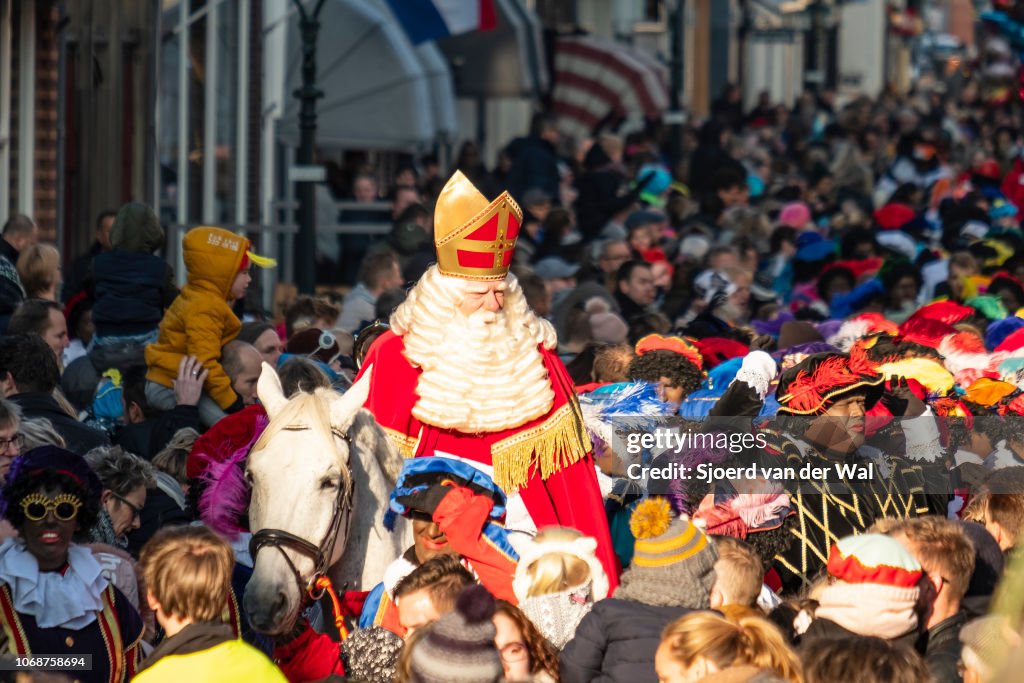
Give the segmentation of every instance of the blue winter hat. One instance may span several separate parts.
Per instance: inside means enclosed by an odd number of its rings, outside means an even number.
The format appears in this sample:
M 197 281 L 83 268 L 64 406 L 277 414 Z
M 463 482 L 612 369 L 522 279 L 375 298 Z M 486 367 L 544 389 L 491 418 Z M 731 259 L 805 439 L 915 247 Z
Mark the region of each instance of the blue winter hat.
M 836 245 L 832 240 L 828 240 L 816 232 L 807 231 L 800 234 L 796 242 L 797 251 L 794 258 L 798 261 L 807 262 L 813 262 L 822 261 L 835 254 Z
M 1017 208 L 1014 204 L 1003 199 L 996 199 L 993 203 L 989 211 L 989 216 L 991 220 L 996 220 L 1008 217 L 1015 217 L 1018 212 Z
M 651 205 L 660 206 L 665 202 L 661 195 L 672 185 L 672 176 L 663 166 L 656 164 L 646 164 L 639 169 L 636 177 L 638 181 L 643 180 L 650 176 L 642 190 L 640 196 L 641 200 Z
M 103 488 L 101 481 L 82 456 L 62 448 L 51 445 L 45 445 L 30 450 L 15 458 L 8 472 L 3 488 L 0 492 L 0 516 L 6 518 L 8 509 L 17 502 L 11 499 L 15 487 L 24 478 L 37 476 L 46 472 L 56 473 L 73 481 L 98 502 L 102 494 Z

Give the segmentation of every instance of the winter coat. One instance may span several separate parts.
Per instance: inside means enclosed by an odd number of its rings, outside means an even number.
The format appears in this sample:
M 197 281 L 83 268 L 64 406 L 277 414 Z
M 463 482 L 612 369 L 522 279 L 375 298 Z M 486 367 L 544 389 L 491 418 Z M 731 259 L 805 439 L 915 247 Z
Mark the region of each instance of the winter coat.
M 25 298 L 25 293 L 16 266 L 19 254 L 5 239 L 0 238 L 0 334 L 5 334 L 11 316 Z
M 599 145 L 594 145 L 587 153 L 584 163 L 588 170 L 581 175 L 577 182 L 578 195 L 575 205 L 579 230 L 587 240 L 596 239 L 611 218 L 631 205 L 639 196 L 641 190 L 639 186 L 624 194 L 619 193 L 625 178 L 620 165 L 614 164 Z
M 801 646 L 819 639 L 840 640 L 850 640 L 863 637 L 828 619 L 818 617 L 813 620 L 800 640 Z M 916 651 L 920 652 L 923 647 L 922 634 L 916 629 L 906 634 L 890 640 L 889 642 L 900 643 L 908 646 Z
M 165 447 L 179 430 L 190 427 L 198 432 L 202 431 L 198 408 L 192 405 L 177 405 L 172 409 L 162 413 L 156 417 L 146 419 L 141 422 L 125 425 L 114 438 L 115 443 L 128 451 L 149 461 Z
M 67 449 L 81 455 L 96 447 L 111 445 L 106 433 L 89 427 L 67 414 L 50 394 L 30 392 L 13 395 L 7 399 L 19 405 L 24 418 L 47 418 L 57 433 L 64 439 Z
M 223 410 L 231 407 L 238 399 L 227 374 L 220 363 L 221 348 L 237 336 L 241 325 L 229 302 L 230 291 L 249 246 L 248 240 L 226 230 L 210 227 L 200 227 L 189 231 L 183 241 L 184 259 L 188 274 L 188 281 L 161 320 L 158 341 L 146 348 L 147 379 L 171 389 L 183 355 L 194 355 L 209 373 L 203 389 Z
M 93 321 L 96 328 L 96 335 L 101 337 L 141 335 L 157 329 L 165 308 L 171 304 L 177 292 L 172 282 L 173 274 L 170 265 L 160 258 L 151 254 L 115 250 L 95 255 L 93 263 L 94 295 Z
M 168 473 L 156 471 L 157 486 L 149 489 L 145 504 L 140 515 L 140 527 L 127 533 L 128 550 L 137 556 L 147 541 L 154 536 L 157 531 L 165 526 L 186 525 L 192 521 L 192 517 L 187 512 L 185 495 L 179 484 Z
M 962 611 L 943 621 L 927 631 L 927 641 L 924 658 L 929 670 L 937 683 L 960 683 L 961 677 L 958 671 L 958 664 L 962 650 L 962 644 L 959 638 L 960 631 L 967 622 L 967 614 Z
M 591 681 L 625 683 L 657 683 L 658 677 L 653 664 L 663 629 L 673 621 L 691 612 L 688 608 L 655 606 L 614 598 L 597 601 L 580 623 L 572 640 L 566 645 L 561 654 L 561 683 L 587 683 Z
M 142 683 L 180 682 L 201 683 L 230 680 L 260 682 L 285 682 L 285 678 L 279 669 L 263 654 L 243 641 L 234 639 L 227 625 L 199 623 L 190 625 L 158 646 L 143 663 L 143 670 L 132 680 Z
M 509 144 L 508 151 L 512 158 L 512 164 L 507 181 L 508 190 L 518 202 L 522 203 L 524 194 L 531 189 L 541 189 L 550 197 L 553 204 L 558 204 L 560 180 L 558 169 L 558 160 L 553 145 L 544 139 L 532 136 L 515 140 Z

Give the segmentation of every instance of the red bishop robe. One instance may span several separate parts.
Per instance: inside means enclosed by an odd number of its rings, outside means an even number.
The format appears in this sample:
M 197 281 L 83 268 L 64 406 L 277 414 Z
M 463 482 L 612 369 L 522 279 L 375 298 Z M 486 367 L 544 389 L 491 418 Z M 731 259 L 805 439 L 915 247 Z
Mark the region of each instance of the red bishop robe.
M 494 481 L 507 493 L 518 491 L 537 529 L 555 525 L 573 527 L 598 541 L 597 556 L 608 575 L 611 590 L 618 584 L 619 567 L 612 545 L 606 516 L 586 433 L 571 379 L 555 353 L 539 347 L 554 393 L 553 405 L 547 414 L 509 430 L 470 434 L 422 423 L 411 413 L 418 398 L 416 391 L 421 370 L 413 366 L 405 356 L 403 338 L 388 330 L 373 343 L 363 363 L 361 372 L 372 366 L 372 380 L 366 406 L 404 457 L 432 456 L 439 451 L 494 467 Z

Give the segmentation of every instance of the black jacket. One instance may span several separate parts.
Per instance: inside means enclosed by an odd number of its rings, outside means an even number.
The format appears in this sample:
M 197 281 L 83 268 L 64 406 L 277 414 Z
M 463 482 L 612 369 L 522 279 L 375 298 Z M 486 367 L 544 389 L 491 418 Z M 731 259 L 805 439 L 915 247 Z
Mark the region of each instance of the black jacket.
M 0 236 L 0 334 L 5 334 L 11 315 L 23 301 L 25 297 L 21 282 L 16 269 L 16 265 L 19 255 L 18 251 Z
M 128 551 L 137 558 L 144 544 L 152 538 L 159 529 L 168 526 L 189 524 L 193 519 L 186 509 L 187 505 L 185 495 L 180 486 L 167 473 L 157 472 L 157 486 L 149 489 L 145 504 L 140 515 L 140 527 L 127 533 Z
M 70 275 L 63 284 L 62 299 L 67 302 L 75 295 L 86 288 L 92 270 L 95 257 L 104 251 L 98 241 L 94 241 L 89 250 L 84 254 L 75 259 L 70 270 Z
M 553 204 L 559 204 L 559 192 L 560 178 L 558 170 L 558 160 L 553 145 L 544 139 L 536 137 L 527 137 L 514 140 L 509 144 L 508 151 L 512 159 L 512 164 L 507 181 L 507 189 L 521 205 L 525 191 L 536 188 L 541 189 L 549 195 Z
M 186 428 L 202 431 L 197 406 L 177 405 L 172 409 L 162 413 L 159 416 L 147 419 L 139 423 L 125 425 L 115 438 L 116 443 L 126 450 L 147 460 L 151 460 L 160 451 L 164 448 L 178 430 Z
M 584 163 L 588 170 L 581 175 L 576 183 L 578 195 L 575 205 L 578 227 L 586 241 L 597 239 L 604 227 L 614 215 L 624 210 L 637 200 L 641 189 L 639 185 L 626 193 L 620 194 L 625 178 L 620 166 L 613 163 L 600 146 L 596 144 L 587 152 Z
M 958 664 L 961 655 L 962 645 L 959 636 L 961 629 L 967 622 L 967 614 L 962 611 L 943 621 L 927 631 L 927 641 L 924 659 L 930 671 L 937 683 L 960 683 L 962 679 L 958 670 Z
M 632 326 L 634 320 L 651 312 L 651 308 L 640 305 L 627 296 L 620 290 L 616 290 L 614 294 L 615 301 L 618 307 L 620 315 L 628 325 Z
M 96 447 L 111 445 L 106 433 L 86 426 L 63 411 L 51 395 L 44 393 L 27 392 L 14 395 L 8 398 L 20 407 L 24 418 L 44 418 L 49 420 L 58 434 L 65 440 L 67 449 L 81 455 Z
M 92 317 L 99 337 L 140 335 L 158 329 L 165 308 L 171 304 L 177 292 L 171 281 L 173 275 L 170 265 L 162 259 L 150 254 L 117 250 L 96 255 L 93 264 L 94 296 L 95 302 Z
M 828 619 L 820 618 L 815 618 L 808 627 L 801 639 L 801 645 L 811 642 L 817 639 L 846 640 L 859 638 L 861 636 Z M 905 644 L 919 652 L 923 649 L 922 634 L 916 629 L 890 641 Z
M 622 599 L 608 598 L 594 604 L 592 611 L 584 617 L 577 628 L 575 636 L 561 652 L 561 683 L 587 683 L 591 681 L 626 683 L 657 683 L 658 679 L 653 663 L 663 630 L 669 623 L 691 612 L 688 608 L 652 606 Z

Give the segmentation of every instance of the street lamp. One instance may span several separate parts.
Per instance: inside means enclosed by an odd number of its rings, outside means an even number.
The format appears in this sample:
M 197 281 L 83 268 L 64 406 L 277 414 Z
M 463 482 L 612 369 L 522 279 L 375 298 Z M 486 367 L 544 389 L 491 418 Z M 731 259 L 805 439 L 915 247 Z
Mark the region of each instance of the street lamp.
M 316 102 L 325 94 L 316 87 L 316 57 L 319 27 L 318 17 L 326 0 L 318 0 L 312 12 L 307 12 L 302 0 L 293 0 L 299 14 L 299 26 L 302 48 L 302 86 L 293 93 L 302 103 L 299 117 L 300 141 L 297 157 L 297 165 L 309 168 L 314 163 L 317 122 Z M 315 248 L 316 244 L 315 205 L 315 189 L 313 180 L 296 180 L 296 195 L 298 202 L 298 230 L 295 252 L 296 285 L 300 293 L 313 294 L 315 285 Z
M 669 14 L 671 47 L 670 68 L 670 109 L 672 113 L 670 154 L 673 169 L 682 160 L 683 104 L 684 74 L 684 41 L 685 19 L 685 0 L 676 0 L 674 7 Z

